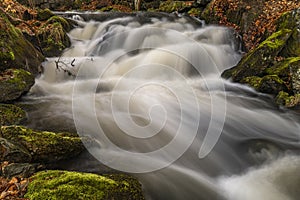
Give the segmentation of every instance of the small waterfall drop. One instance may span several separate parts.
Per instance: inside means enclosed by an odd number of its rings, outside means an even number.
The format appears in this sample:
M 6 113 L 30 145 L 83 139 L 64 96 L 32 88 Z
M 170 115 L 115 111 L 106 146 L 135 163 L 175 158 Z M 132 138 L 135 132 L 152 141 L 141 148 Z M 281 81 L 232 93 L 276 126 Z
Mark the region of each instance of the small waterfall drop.
M 300 193 L 295 184 L 299 185 L 300 179 L 297 172 L 299 167 L 299 114 L 280 110 L 273 105 L 270 97 L 256 92 L 249 88 L 220 78 L 222 71 L 235 65 L 241 57 L 239 44 L 233 30 L 217 26 L 206 26 L 191 17 L 168 15 L 159 13 L 111 14 L 92 14 L 66 13 L 78 20 L 78 27 L 73 29 L 69 34 L 72 40 L 72 47 L 66 50 L 60 58 L 50 58 L 44 64 L 44 72 L 23 102 L 33 104 L 29 114 L 29 127 L 40 129 L 70 131 L 77 132 L 81 136 L 93 138 L 94 142 L 85 144 L 91 154 L 103 164 L 116 170 L 134 174 L 143 184 L 147 199 L 203 199 L 207 200 L 222 199 L 237 200 L 246 199 L 269 200 L 279 199 L 296 200 Z M 94 171 L 99 162 L 92 167 L 87 159 L 78 162 L 86 162 L 89 168 L 80 170 Z

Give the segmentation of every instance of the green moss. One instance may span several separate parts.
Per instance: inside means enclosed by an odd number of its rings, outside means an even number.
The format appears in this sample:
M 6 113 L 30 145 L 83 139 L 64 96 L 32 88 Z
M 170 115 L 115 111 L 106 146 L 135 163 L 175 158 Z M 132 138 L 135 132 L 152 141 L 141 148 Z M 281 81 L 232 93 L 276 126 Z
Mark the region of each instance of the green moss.
M 42 9 L 40 9 L 38 10 L 37 19 L 43 21 L 47 20 L 53 16 L 55 15 L 48 9 L 40 10 Z
M 284 106 L 288 108 L 299 107 L 300 105 L 300 94 L 297 94 L 293 96 L 288 96 L 290 95 L 286 92 L 282 91 L 280 91 L 276 97 L 276 102 L 279 106 L 280 105 Z
M 72 199 L 81 200 L 87 200 L 94 199 L 92 200 L 111 199 L 144 199 L 144 198 L 141 192 L 141 187 L 138 181 L 132 177 L 125 175 L 101 175 L 103 176 L 87 173 L 72 172 L 62 171 L 44 171 L 38 173 L 32 177 L 32 181 L 29 185 L 25 198 L 28 198 L 32 200 L 38 200 L 42 199 L 47 200 L 67 200 Z
M 44 27 L 39 31 L 38 36 L 41 42 L 41 44 L 44 54 L 49 57 L 59 56 L 65 48 L 69 47 L 71 44 L 70 39 L 66 33 L 66 29 L 70 29 L 70 25 L 68 23 L 65 19 L 60 17 L 54 16 L 48 20 Z
M 226 71 L 221 76 L 227 78 L 232 77 L 233 81 L 240 82 L 244 78 L 254 76 L 262 77 L 266 74 L 265 70 L 270 67 L 271 67 L 273 63 L 275 58 L 282 49 L 284 47 L 285 43 L 291 34 L 291 30 L 285 29 L 274 33 L 263 42 L 259 46 L 248 53 L 243 57 L 236 67 Z
M 0 104 L 0 126 L 7 125 L 19 124 L 26 119 L 26 112 L 20 108 L 14 105 L 10 104 Z
M 280 78 L 276 75 L 265 75 L 261 80 L 260 86 L 259 86 L 258 90 L 261 92 L 272 94 L 277 94 L 281 91 L 287 91 L 287 88 L 285 82 Z
M 164 1 L 162 2 L 161 2 L 158 10 L 164 12 L 172 13 L 173 12 L 182 10 L 186 8 L 191 7 L 191 5 L 188 5 L 186 2 L 182 1 Z
M 262 47 L 266 46 L 272 49 L 278 49 L 278 48 L 282 49 L 286 41 L 290 36 L 292 32 L 292 30 L 288 29 L 282 29 L 274 33 L 270 36 L 258 46 L 258 48 L 262 48 Z M 285 38 L 287 38 L 286 39 L 282 39 Z M 286 36 L 288 37 L 283 37 Z
M 246 77 L 241 80 L 241 83 L 247 84 L 257 90 L 258 90 L 261 84 L 262 78 L 256 76 L 252 76 L 250 77 Z
M 77 155 L 85 149 L 82 143 L 80 138 L 75 136 L 72 137 L 68 136 L 63 136 L 50 132 L 43 131 L 43 132 L 36 131 L 20 126 L 2 126 L 0 129 L 0 136 L 17 144 L 19 144 L 29 151 L 32 156 L 33 162 L 42 162 L 46 163 L 69 158 Z
M 295 63 L 298 63 L 300 61 L 300 57 L 292 57 L 288 58 L 283 60 L 284 61 L 279 62 L 273 66 L 267 69 L 266 72 L 271 75 L 276 74 L 274 75 L 279 75 L 286 74 L 290 72 L 289 67 Z
M 199 8 L 192 8 L 192 9 L 188 11 L 188 14 L 192 16 L 196 16 L 197 17 L 201 15 L 202 10 Z
M 9 68 L 21 68 L 26 69 L 36 74 L 38 70 L 37 68 L 44 59 L 40 52 L 37 51 L 25 38 L 22 33 L 19 29 L 14 27 L 10 21 L 9 21 L 7 16 L 3 10 L 0 10 L 0 25 L 1 29 L 0 30 L 0 71 L 3 71 Z
M 29 90 L 34 83 L 34 79 L 33 75 L 29 72 L 22 69 L 8 69 L 0 74 L 0 91 L 1 89 L 0 98 L 0 102 L 6 102 L 18 99 L 21 95 L 29 91 Z
M 65 18 L 58 16 L 55 16 L 51 17 L 51 18 L 47 20 L 46 25 L 53 24 L 57 24 L 55 23 L 61 24 L 65 31 L 67 31 L 67 32 L 71 30 L 71 27 L 67 20 Z

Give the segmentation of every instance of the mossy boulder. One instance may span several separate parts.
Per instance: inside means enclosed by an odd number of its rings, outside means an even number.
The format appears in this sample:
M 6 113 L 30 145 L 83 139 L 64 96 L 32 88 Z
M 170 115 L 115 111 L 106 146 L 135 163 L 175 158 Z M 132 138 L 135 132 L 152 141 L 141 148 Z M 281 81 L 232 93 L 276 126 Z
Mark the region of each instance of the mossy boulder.
M 54 14 L 51 10 L 47 9 L 39 9 L 37 15 L 37 19 L 41 21 L 45 21 L 49 19 L 54 16 Z
M 19 145 L 13 143 L 1 137 L 0 138 L 0 161 L 6 161 L 18 163 L 26 162 L 30 162 L 32 160 L 31 157 L 30 153 L 23 147 Z
M 99 175 L 87 173 L 72 172 L 64 171 L 57 171 L 53 170 L 51 171 L 45 171 L 39 172 L 31 178 L 31 181 L 28 187 L 25 197 L 34 200 L 46 199 L 51 200 L 59 199 L 62 200 L 76 199 L 78 200 L 82 199 L 87 200 L 92 200 L 96 199 L 99 200 L 103 199 L 107 200 L 110 199 L 139 200 L 144 199 L 142 192 L 141 185 L 136 179 L 130 176 L 122 174 L 106 175 Z
M 0 74 L 0 92 L 1 90 L 0 98 L 0 102 L 6 102 L 18 99 L 23 94 L 29 91 L 31 87 L 34 83 L 34 79 L 33 75 L 29 72 L 22 69 L 8 69 Z
M 289 29 L 293 31 L 292 32 L 291 36 L 287 41 L 286 45 L 281 53 L 282 56 L 287 57 L 295 57 L 300 56 L 300 8 L 285 13 L 277 20 L 276 24 L 277 26 L 277 30 L 285 29 Z
M 56 16 L 54 16 L 47 20 L 47 21 L 40 30 L 37 35 L 41 43 L 42 50 L 45 56 L 50 57 L 55 57 L 61 55 L 62 52 L 65 48 L 70 47 L 71 44 L 70 39 L 67 34 L 67 32 L 71 30 L 71 26 L 67 20 L 62 17 Z
M 25 69 L 29 71 L 34 74 L 38 74 L 38 68 L 44 60 L 43 55 L 39 51 L 35 49 L 31 43 L 26 40 L 21 31 L 13 26 L 5 12 L 0 8 L 0 71 L 3 71 L 9 68 L 20 68 Z
M 21 108 L 11 104 L 0 104 L 0 126 L 4 125 L 8 125 L 19 124 L 26 120 L 26 112 L 22 109 Z
M 29 152 L 31 156 L 31 162 L 40 163 L 49 163 L 70 158 L 76 156 L 84 150 L 84 147 L 79 137 L 70 135 L 66 136 L 63 134 L 58 134 L 51 132 L 45 132 L 35 131 L 31 129 L 20 126 L 2 126 L 0 129 L 0 137 L 1 137 L 19 146 L 21 146 Z
M 238 82 L 247 77 L 256 76 L 262 76 L 265 74 L 265 70 L 274 62 L 275 58 L 284 47 L 287 40 L 291 34 L 291 30 L 287 29 L 284 29 L 274 33 L 263 42 L 256 48 L 246 54 L 236 66 L 226 71 L 221 75 L 225 78 L 229 78 L 231 77 L 233 81 Z
M 279 92 L 275 99 L 277 104 L 280 105 L 284 106 L 288 108 L 299 108 L 300 106 L 300 94 L 290 95 L 286 92 L 283 91 Z

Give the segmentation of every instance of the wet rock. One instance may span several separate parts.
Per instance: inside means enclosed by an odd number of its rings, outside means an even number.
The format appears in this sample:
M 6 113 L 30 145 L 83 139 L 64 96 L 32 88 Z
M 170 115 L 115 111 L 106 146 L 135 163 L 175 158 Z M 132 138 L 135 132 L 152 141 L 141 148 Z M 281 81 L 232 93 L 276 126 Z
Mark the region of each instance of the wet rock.
M 4 125 L 8 125 L 19 124 L 26 120 L 26 112 L 22 109 L 14 105 L 10 104 L 0 104 L 0 126 Z
M 71 28 L 71 26 L 67 20 L 62 17 L 56 16 L 54 16 L 49 19 L 48 19 L 46 23 L 40 30 L 37 34 L 37 36 L 41 42 L 41 44 L 42 50 L 45 56 L 50 57 L 55 57 L 61 55 L 62 52 L 65 48 L 70 47 L 71 44 L 70 39 L 67 34 L 68 30 L 69 32 Z
M 5 139 L 0 137 L 0 161 L 6 161 L 19 163 L 24 162 L 30 162 L 31 160 L 31 156 L 29 152 L 23 147 L 19 145 L 13 143 Z
M 71 158 L 76 156 L 84 150 L 84 147 L 79 137 L 70 135 L 66 136 L 63 134 L 56 134 L 52 132 L 45 132 L 35 131 L 31 129 L 26 128 L 22 126 L 2 126 L 0 129 L 0 137 L 1 137 L 19 146 L 21 146 L 29 152 L 32 158 L 31 162 L 38 163 L 49 163 L 67 159 Z
M 0 8 L 0 28 L 1 26 L 0 33 L 0 72 L 10 68 L 21 68 L 29 71 L 34 74 L 38 74 L 38 68 L 41 64 L 44 59 L 43 55 L 37 50 L 33 47 L 31 43 L 26 40 L 21 31 L 17 28 L 15 28 L 9 20 L 7 14 Z
M 11 163 L 3 167 L 2 168 L 2 176 L 6 178 L 18 177 L 27 178 L 31 176 L 39 170 L 40 170 L 44 167 L 43 166 L 38 164 L 22 163 Z
M 49 199 L 95 199 L 99 200 L 104 199 L 134 199 L 139 200 L 144 199 L 142 192 L 141 185 L 136 179 L 128 175 L 121 174 L 105 175 L 97 175 L 88 173 L 84 173 L 63 171 L 43 171 L 39 172 L 31 178 L 31 183 L 29 184 L 25 198 L 28 198 L 32 200 Z
M 284 106 L 288 108 L 299 108 L 300 106 L 300 94 L 290 95 L 286 92 L 280 91 L 282 92 L 279 92 L 275 99 L 277 104 L 280 105 Z
M 0 74 L 0 92 L 1 90 L 0 98 L 0 102 L 6 102 L 15 100 L 19 98 L 23 94 L 29 91 L 31 87 L 34 83 L 34 79 L 33 75 L 29 72 L 22 69 L 8 69 Z
M 277 94 L 281 91 L 287 91 L 287 88 L 284 82 L 276 75 L 266 75 L 268 76 L 264 76 L 261 80 L 260 87 L 259 85 L 258 91 L 265 93 L 272 94 Z

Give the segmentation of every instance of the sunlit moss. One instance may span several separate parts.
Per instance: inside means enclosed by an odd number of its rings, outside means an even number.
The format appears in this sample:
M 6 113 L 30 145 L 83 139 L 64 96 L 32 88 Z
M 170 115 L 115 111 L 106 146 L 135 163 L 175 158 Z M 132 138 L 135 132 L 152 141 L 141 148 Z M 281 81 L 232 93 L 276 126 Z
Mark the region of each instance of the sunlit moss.
M 24 197 L 34 200 L 46 199 L 57 200 L 67 200 L 72 199 L 81 200 L 86 200 L 117 199 L 144 199 L 142 192 L 140 183 L 137 180 L 130 176 L 122 174 L 106 175 L 97 175 L 88 173 L 84 173 L 63 171 L 44 171 L 38 173 L 32 177 L 32 181 L 28 187 L 27 193 Z

